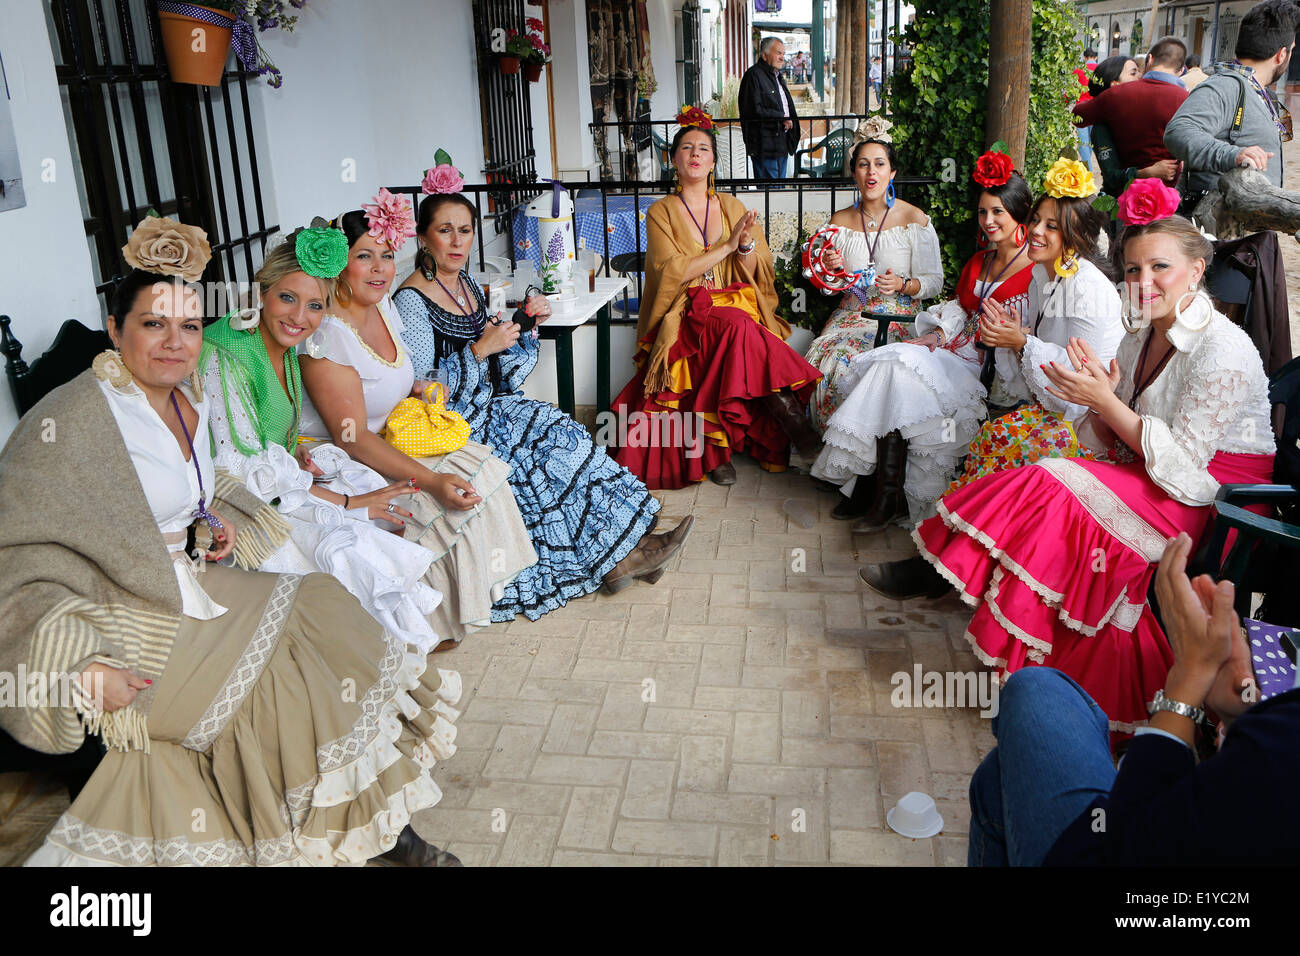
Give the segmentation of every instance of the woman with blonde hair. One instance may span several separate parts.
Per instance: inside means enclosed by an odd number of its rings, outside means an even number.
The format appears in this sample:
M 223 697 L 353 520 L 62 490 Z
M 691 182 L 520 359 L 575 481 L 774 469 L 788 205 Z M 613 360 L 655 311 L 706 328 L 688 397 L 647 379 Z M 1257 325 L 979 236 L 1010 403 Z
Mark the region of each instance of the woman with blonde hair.
M 1172 663 L 1167 642 L 1146 600 L 1151 576 L 1168 540 L 1185 531 L 1194 541 L 1203 535 L 1220 482 L 1265 482 L 1271 478 L 1274 452 L 1266 378 L 1257 349 L 1243 331 L 1217 312 L 1200 286 L 1213 248 L 1193 224 L 1179 216 L 1157 218 L 1177 202 L 1171 189 L 1170 203 L 1129 208 L 1118 254 L 1125 277 L 1125 337 L 1111 363 L 1103 363 L 1089 343 L 1073 338 L 1067 346 L 1068 363 L 1045 362 L 1048 392 L 1059 399 L 1089 409 L 1075 424 L 1079 439 L 1103 460 L 1046 457 L 1023 467 L 993 472 L 943 496 L 936 514 L 912 533 L 923 558 L 976 609 L 965 633 L 977 656 L 1004 676 L 1025 666 L 1052 665 L 1077 681 L 1107 714 L 1113 736 L 1131 734 L 1145 719 Z M 877 591 L 897 598 L 891 565 L 871 565 L 861 575 Z

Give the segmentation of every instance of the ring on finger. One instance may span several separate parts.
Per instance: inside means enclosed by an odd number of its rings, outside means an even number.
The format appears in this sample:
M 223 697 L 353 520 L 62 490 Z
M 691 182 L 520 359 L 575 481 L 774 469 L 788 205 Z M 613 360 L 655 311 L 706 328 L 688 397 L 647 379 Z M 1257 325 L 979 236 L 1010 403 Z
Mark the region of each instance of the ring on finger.
M 389 503 L 385 510 L 389 513 L 395 513 L 397 509 L 395 504 Z

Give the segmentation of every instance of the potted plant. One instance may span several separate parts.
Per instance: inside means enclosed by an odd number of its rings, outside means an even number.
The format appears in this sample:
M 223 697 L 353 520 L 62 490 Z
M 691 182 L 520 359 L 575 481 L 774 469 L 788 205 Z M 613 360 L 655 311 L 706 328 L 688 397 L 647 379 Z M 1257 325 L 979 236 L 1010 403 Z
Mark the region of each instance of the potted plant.
M 281 74 L 256 38 L 258 33 L 278 28 L 292 33 L 306 0 L 208 0 L 205 5 L 167 0 L 156 0 L 169 74 L 173 82 L 212 86 L 220 84 L 232 43 L 243 68 L 259 75 L 268 75 L 268 85 L 277 89 L 283 82 Z
M 520 73 L 521 61 L 532 52 L 532 46 L 528 35 L 512 29 L 507 31 L 505 49 L 498 60 L 501 73 L 508 75 Z
M 540 78 L 542 68 L 551 58 L 551 49 L 544 41 L 543 36 L 544 24 L 539 20 L 531 17 L 526 20 L 527 38 L 529 45 L 528 51 L 522 55 L 522 67 L 525 78 L 530 82 L 537 82 Z

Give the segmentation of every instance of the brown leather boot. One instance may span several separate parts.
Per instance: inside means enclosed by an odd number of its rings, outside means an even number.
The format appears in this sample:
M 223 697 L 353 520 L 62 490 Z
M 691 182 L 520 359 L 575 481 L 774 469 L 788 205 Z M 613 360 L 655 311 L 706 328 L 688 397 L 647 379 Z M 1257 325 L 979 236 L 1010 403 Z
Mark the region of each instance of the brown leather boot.
M 831 517 L 837 520 L 849 520 L 864 516 L 874 498 L 876 479 L 874 472 L 872 475 L 858 475 L 851 496 L 847 497 L 841 496 L 837 504 L 831 512 Z
M 459 867 L 463 865 L 457 857 L 426 842 L 417 835 L 409 823 L 403 830 L 393 848 L 375 859 L 376 864 L 391 866 L 424 867 Z
M 730 461 L 727 461 L 712 470 L 708 473 L 709 480 L 714 483 L 721 486 L 729 486 L 735 484 L 737 479 L 736 470 Z
M 854 523 L 851 530 L 855 533 L 872 533 L 881 531 L 897 519 L 908 515 L 908 508 L 903 488 L 906 468 L 907 442 L 895 431 L 877 439 L 876 495 L 871 507 L 864 516 Z
M 673 531 L 663 535 L 645 535 L 634 549 L 608 573 L 602 579 L 607 593 L 615 594 L 639 580 L 654 584 L 661 578 L 669 561 L 678 553 L 688 537 L 694 522 L 693 516 L 687 516 Z
M 906 600 L 918 597 L 925 597 L 931 599 L 942 597 L 953 589 L 932 565 L 919 555 L 908 559 L 880 564 L 870 564 L 860 569 L 859 576 L 872 590 L 884 596 L 897 600 Z
M 821 437 L 808 421 L 806 407 L 790 392 L 785 390 L 763 397 L 763 405 L 776 420 L 801 455 L 808 458 L 815 458 L 820 452 L 822 445 Z

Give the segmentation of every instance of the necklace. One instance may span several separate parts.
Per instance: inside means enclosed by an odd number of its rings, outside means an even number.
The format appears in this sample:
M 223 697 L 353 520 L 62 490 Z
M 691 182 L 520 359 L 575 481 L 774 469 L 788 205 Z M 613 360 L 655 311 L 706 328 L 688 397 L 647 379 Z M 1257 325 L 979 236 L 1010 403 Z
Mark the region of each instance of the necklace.
M 464 288 L 463 278 L 458 273 L 457 280 L 457 293 L 453 294 L 435 275 L 434 280 L 449 298 L 455 302 L 463 315 L 468 316 L 473 313 L 467 311 L 468 304 Z
M 1153 326 L 1140 353 L 1139 360 L 1134 371 L 1134 392 L 1128 403 L 1129 410 L 1135 410 L 1138 399 L 1143 392 L 1158 378 L 1176 350 L 1171 344 L 1168 350 L 1153 370 L 1152 370 L 1140 384 L 1137 377 L 1140 371 L 1144 367 L 1151 343 L 1157 331 Z
M 991 287 L 997 284 L 1025 251 L 1026 246 L 1020 246 L 1015 254 L 991 281 L 987 280 L 996 259 L 996 249 L 986 260 L 981 270 L 979 282 L 983 289 L 982 293 L 978 295 L 976 311 L 976 320 L 984 302 L 991 294 Z
M 191 452 L 191 460 L 195 467 L 200 493 L 198 504 L 195 517 L 205 521 L 212 530 L 219 530 L 223 528 L 222 522 L 205 507 L 206 493 L 204 487 L 201 468 L 199 464 L 193 442 L 173 390 L 171 400 L 178 417 L 189 448 Z
M 859 201 L 858 206 L 863 226 L 864 240 L 867 246 L 869 262 L 874 265 L 875 253 L 879 243 L 881 233 L 890 211 L 888 207 L 878 224 L 873 220 L 868 224 L 863 204 Z M 867 233 L 869 228 L 875 228 L 875 241 L 868 240 Z
M 684 199 L 679 192 L 677 197 L 681 200 L 682 204 L 701 235 L 704 249 L 707 253 L 710 247 L 710 243 L 707 234 L 707 230 L 711 203 L 706 200 L 706 208 L 704 216 L 704 224 L 702 227 L 691 210 Z

